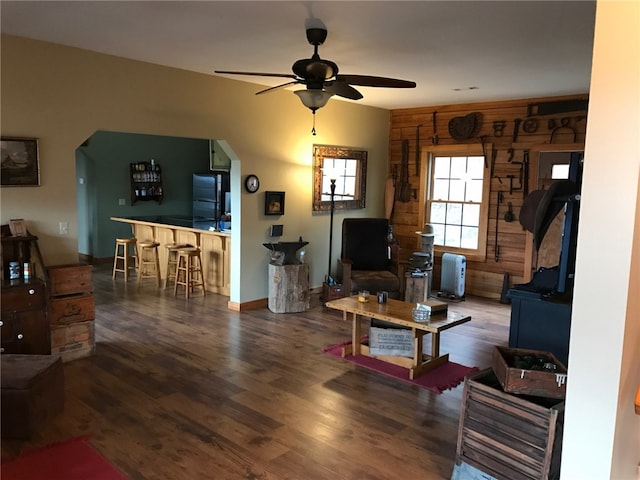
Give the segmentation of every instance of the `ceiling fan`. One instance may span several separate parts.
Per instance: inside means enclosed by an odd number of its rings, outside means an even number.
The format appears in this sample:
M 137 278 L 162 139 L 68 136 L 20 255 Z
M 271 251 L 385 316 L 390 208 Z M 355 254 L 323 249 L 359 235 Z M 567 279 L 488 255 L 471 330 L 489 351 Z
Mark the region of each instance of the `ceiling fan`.
M 306 89 L 298 90 L 294 92 L 301 100 L 303 104 L 315 114 L 316 110 L 326 105 L 331 96 L 336 95 L 353 100 L 360 100 L 364 96 L 351 85 L 374 87 L 397 88 L 416 88 L 416 82 L 377 76 L 340 74 L 337 64 L 332 61 L 320 58 L 318 51 L 318 47 L 323 44 L 327 36 L 327 29 L 315 27 L 306 29 L 307 40 L 314 48 L 314 52 L 311 58 L 297 60 L 292 67 L 293 74 L 266 73 L 216 70 L 215 73 L 238 75 L 289 78 L 291 81 L 259 91 L 257 95 L 266 93 L 289 86 L 298 84 L 305 85 Z M 315 135 L 315 116 L 312 132 Z

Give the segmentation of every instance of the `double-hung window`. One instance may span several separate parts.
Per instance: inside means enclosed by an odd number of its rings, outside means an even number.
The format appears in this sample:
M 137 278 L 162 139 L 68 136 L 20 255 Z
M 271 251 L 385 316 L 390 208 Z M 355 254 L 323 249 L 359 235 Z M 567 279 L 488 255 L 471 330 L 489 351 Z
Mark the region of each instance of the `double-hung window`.
M 425 221 L 433 226 L 434 232 L 434 244 L 436 251 L 463 254 L 472 260 L 483 261 L 486 256 L 487 233 L 490 175 L 481 145 L 455 145 L 451 146 L 434 147 L 430 150 L 429 155 L 425 209 Z

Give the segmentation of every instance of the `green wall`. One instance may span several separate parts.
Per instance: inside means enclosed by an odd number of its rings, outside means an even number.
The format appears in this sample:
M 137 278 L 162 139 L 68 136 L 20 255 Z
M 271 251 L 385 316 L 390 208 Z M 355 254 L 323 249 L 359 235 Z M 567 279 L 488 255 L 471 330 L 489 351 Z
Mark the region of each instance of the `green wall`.
M 113 256 L 115 237 L 132 235 L 130 225 L 110 220 L 112 216 L 122 217 L 156 215 L 192 215 L 192 173 L 209 171 L 209 140 L 129 133 L 96 131 L 76 152 L 78 219 L 93 227 L 79 233 L 79 252 L 99 259 Z M 129 174 L 129 163 L 148 161 L 152 158 L 162 167 L 164 198 L 161 205 L 154 201 L 139 201 L 131 205 Z M 122 198 L 126 205 L 118 204 Z

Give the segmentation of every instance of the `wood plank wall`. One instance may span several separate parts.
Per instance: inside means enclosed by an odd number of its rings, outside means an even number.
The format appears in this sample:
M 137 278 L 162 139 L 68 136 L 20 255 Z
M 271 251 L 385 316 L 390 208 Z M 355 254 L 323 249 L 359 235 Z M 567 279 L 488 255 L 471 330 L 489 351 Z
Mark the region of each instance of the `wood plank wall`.
M 400 179 L 402 155 L 402 140 L 409 140 L 409 179 L 412 195 L 408 202 L 395 201 L 390 222 L 405 258 L 420 250 L 420 237 L 415 233 L 422 230 L 420 186 L 425 180 L 427 159 L 426 150 L 433 145 L 432 138 L 434 134 L 433 115 L 435 111 L 438 145 L 474 144 L 481 145 L 482 136 L 486 144 L 492 144 L 495 152 L 487 151 L 488 169 L 491 179 L 490 205 L 488 211 L 487 246 L 486 258 L 484 262 L 468 261 L 465 292 L 489 298 L 500 298 L 505 273 L 509 273 L 512 284 L 529 280 L 531 265 L 531 235 L 524 230 L 517 219 L 523 200 L 523 190 L 515 190 L 509 194 L 509 174 L 514 176 L 513 185 L 518 187 L 521 161 L 525 150 L 536 150 L 552 144 L 584 144 L 587 116 L 586 110 L 546 115 L 528 116 L 528 106 L 535 103 L 568 100 L 588 100 L 588 94 L 565 96 L 401 109 L 391 111 L 389 177 L 396 177 L 396 186 Z M 473 138 L 462 141 L 455 140 L 449 132 L 449 123 L 453 118 L 466 116 L 471 113 L 480 113 L 480 126 Z M 529 192 L 536 188 L 537 158 L 530 158 L 529 179 Z M 421 160 L 418 172 L 415 164 L 416 134 L 419 124 Z M 440 256 L 436 255 L 434 270 L 434 289 L 439 288 L 440 268 Z M 515 222 L 506 222 L 503 218 L 511 201 Z M 495 254 L 497 215 L 498 219 L 498 261 Z M 516 120 L 520 119 L 517 138 L 513 140 Z M 499 191 L 503 192 L 498 217 L 497 208 Z M 501 132 L 496 122 L 501 122 L 504 126 Z M 527 130 L 523 129 L 526 120 Z

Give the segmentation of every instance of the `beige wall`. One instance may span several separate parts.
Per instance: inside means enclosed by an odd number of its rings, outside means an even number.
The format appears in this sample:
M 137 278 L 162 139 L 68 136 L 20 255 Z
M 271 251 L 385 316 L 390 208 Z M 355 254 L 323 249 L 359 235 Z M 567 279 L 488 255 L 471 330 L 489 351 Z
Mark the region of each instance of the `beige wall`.
M 561 478 L 568 480 L 636 480 L 640 451 L 640 416 L 634 414 L 634 396 L 640 382 L 640 75 L 640 2 L 604 2 L 597 5 L 594 49 L 582 192 L 569 358 L 569 367 Z
M 237 157 L 233 179 L 242 216 L 233 219 L 232 266 L 236 274 L 232 278 L 231 301 L 240 303 L 267 297 L 267 251 L 261 244 L 270 240 L 268 233 L 271 223 L 283 223 L 285 233 L 282 240 L 294 240 L 300 236 L 311 242 L 306 251 L 311 268 L 311 286 L 320 286 L 326 273 L 328 258 L 328 214 L 312 215 L 312 143 L 360 147 L 368 150 L 367 209 L 347 213 L 353 216 L 383 215 L 383 186 L 387 168 L 389 111 L 332 99 L 316 116 L 317 137 L 311 136 L 312 115 L 291 91 L 283 90 L 260 96 L 253 95 L 260 88 L 247 83 L 139 62 L 41 42 L 3 35 L 1 41 L 1 135 L 39 137 L 41 174 L 40 188 L 0 188 L 2 224 L 13 218 L 24 218 L 29 229 L 37 236 L 46 262 L 50 265 L 77 261 L 75 149 L 97 129 L 103 130 L 227 140 Z M 264 190 L 286 191 L 285 215 L 280 218 L 263 216 Z M 242 182 L 247 173 L 256 173 L 261 179 L 261 191 L 253 196 L 243 191 Z M 69 236 L 59 236 L 57 225 L 61 220 L 69 223 Z M 338 233 L 344 213 L 339 212 L 334 223 Z M 334 258 L 339 250 L 339 234 L 334 234 Z

